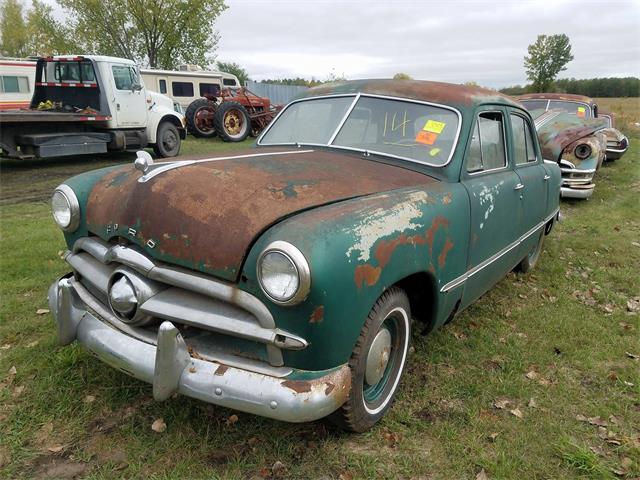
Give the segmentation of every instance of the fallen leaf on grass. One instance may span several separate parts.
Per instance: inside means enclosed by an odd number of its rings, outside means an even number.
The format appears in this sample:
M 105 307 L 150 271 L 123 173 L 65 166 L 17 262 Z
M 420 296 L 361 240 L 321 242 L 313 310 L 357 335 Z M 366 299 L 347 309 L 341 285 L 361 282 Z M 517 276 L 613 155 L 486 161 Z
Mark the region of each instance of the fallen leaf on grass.
M 640 297 L 636 297 L 627 301 L 627 310 L 630 312 L 636 312 L 640 311 Z
M 640 242 L 635 242 L 635 241 L 631 243 L 633 246 L 640 247 Z
M 619 322 L 619 326 L 625 330 L 631 330 L 633 329 L 633 325 L 629 324 L 631 323 L 623 322 Z
M 495 442 L 500 433 L 497 432 L 495 432 L 491 434 L 486 437 L 492 442 Z
M 510 399 L 504 398 L 498 398 L 493 402 L 493 406 L 498 409 L 503 410 L 507 408 L 512 403 Z
M 161 433 L 165 431 L 166 431 L 167 426 L 163 419 L 164 418 L 158 418 L 153 422 L 151 427 L 154 432 Z
M 636 360 L 640 358 L 640 355 L 631 353 L 632 352 L 625 352 L 626 355 L 630 358 Z
M 537 404 L 534 398 L 530 398 L 530 399 L 527 405 L 530 408 L 537 408 Z
M 517 408 L 510 410 L 510 413 L 518 418 L 522 419 L 523 417 L 523 415 L 521 411 Z
M 13 366 L 9 369 L 8 374 L 11 375 L 15 375 L 17 374 L 17 370 L 15 366 Z
M 461 340 L 465 340 L 467 337 L 464 333 L 455 331 L 453 331 L 453 335 L 456 339 Z
M 0 346 L 0 350 L 7 350 L 11 348 L 13 346 L 10 344 L 4 344 Z
M 517 296 L 521 299 L 527 299 L 527 296 L 524 294 L 520 294 Z
M 631 382 L 629 382 L 625 380 L 624 382 L 623 380 L 623 384 L 630 387 L 632 387 L 635 385 Z
M 596 417 L 591 417 L 587 419 L 588 423 L 592 425 L 601 426 L 599 427 L 604 427 L 608 426 L 608 422 L 597 415 Z
M 48 309 L 44 309 L 44 308 L 42 309 L 38 309 L 36 312 L 37 315 L 42 315 L 50 313 L 50 310 Z
M 612 314 L 614 311 L 615 310 L 613 305 L 611 304 L 606 304 L 601 307 L 604 312 L 608 314 Z
M 589 448 L 593 453 L 599 456 L 604 457 L 606 456 L 606 454 L 605 450 L 601 447 L 600 446 L 594 447 L 593 446 Z
M 279 461 L 277 461 L 271 466 L 271 471 L 274 477 L 282 477 L 286 474 L 287 470 L 287 468 L 285 464 Z
M 64 447 L 63 445 L 58 445 L 56 446 L 48 447 L 47 450 L 52 453 L 59 453 L 63 451 Z
M 238 422 L 239 418 L 237 415 L 233 414 L 227 418 L 226 423 L 227 426 L 231 426 Z
M 96 397 L 92 395 L 88 395 L 84 397 L 83 401 L 86 403 L 93 403 L 95 401 Z
M 385 432 L 383 435 L 385 440 L 387 444 L 390 448 L 395 448 L 398 444 L 400 440 L 400 436 L 398 433 L 390 432 Z
M 12 394 L 14 398 L 20 396 L 23 392 L 25 388 L 24 384 L 20 386 L 16 386 L 14 389 L 13 394 Z
M 533 380 L 537 378 L 538 378 L 539 374 L 536 372 L 532 370 L 533 371 L 530 371 L 525 375 L 527 379 Z
M 38 345 L 40 341 L 36 340 L 34 341 L 33 341 L 28 344 L 27 343 L 27 348 L 32 348 Z
M 476 475 L 475 480 L 489 480 L 489 478 L 485 470 L 483 469 Z
M 614 371 L 610 371 L 608 375 L 607 376 L 608 379 L 612 381 L 616 381 L 618 378 L 617 373 Z

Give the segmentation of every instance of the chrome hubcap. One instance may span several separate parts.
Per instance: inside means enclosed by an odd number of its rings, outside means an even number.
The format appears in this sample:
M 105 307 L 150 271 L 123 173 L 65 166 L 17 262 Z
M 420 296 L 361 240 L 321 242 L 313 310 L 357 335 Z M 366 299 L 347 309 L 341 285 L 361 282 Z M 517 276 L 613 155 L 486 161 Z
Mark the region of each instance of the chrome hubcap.
M 376 335 L 372 343 L 367 356 L 365 376 L 365 380 L 368 385 L 376 385 L 382 379 L 390 358 L 392 339 L 391 333 L 386 328 L 382 328 Z

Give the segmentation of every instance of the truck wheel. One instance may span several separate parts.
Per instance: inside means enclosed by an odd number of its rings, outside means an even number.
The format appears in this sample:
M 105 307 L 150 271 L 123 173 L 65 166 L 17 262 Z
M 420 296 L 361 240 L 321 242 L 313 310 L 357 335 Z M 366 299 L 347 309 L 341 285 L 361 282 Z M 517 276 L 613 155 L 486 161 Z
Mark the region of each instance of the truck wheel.
M 251 121 L 248 113 L 244 107 L 237 102 L 223 102 L 217 107 L 214 118 L 214 123 L 217 134 L 225 141 L 230 142 L 240 142 L 246 139 L 251 130 Z
M 545 234 L 544 228 L 540 233 L 538 241 L 535 245 L 525 257 L 521 261 L 516 268 L 519 271 L 523 273 L 527 273 L 533 269 L 537 263 L 541 253 Z
M 370 312 L 358 338 L 349 362 L 352 375 L 351 391 L 345 404 L 328 418 L 343 429 L 356 432 L 366 431 L 382 418 L 393 402 L 404 368 L 409 345 L 411 312 L 408 297 L 401 289 L 394 287 L 384 293 L 377 301 Z
M 157 156 L 162 158 L 173 157 L 179 154 L 181 143 L 181 139 L 177 127 L 169 121 L 160 122 L 157 133 L 156 142 L 153 148 Z
M 188 132 L 196 137 L 209 138 L 216 136 L 216 131 L 213 122 L 214 115 L 216 110 L 216 105 L 205 98 L 201 98 L 195 100 L 189 104 L 185 113 Z

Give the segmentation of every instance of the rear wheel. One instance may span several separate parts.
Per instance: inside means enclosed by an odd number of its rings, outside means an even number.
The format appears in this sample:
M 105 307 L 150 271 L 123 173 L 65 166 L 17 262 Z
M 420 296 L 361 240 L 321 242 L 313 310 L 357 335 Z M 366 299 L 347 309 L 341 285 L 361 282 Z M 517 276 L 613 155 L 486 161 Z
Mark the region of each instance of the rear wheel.
M 178 155 L 181 145 L 181 140 L 179 132 L 175 125 L 167 121 L 165 121 L 159 125 L 157 133 L 156 142 L 153 148 L 156 155 L 163 158 L 172 157 Z
M 251 121 L 248 113 L 244 107 L 238 102 L 224 102 L 217 107 L 214 118 L 214 123 L 216 132 L 224 141 L 233 142 L 240 142 L 246 139 L 251 131 Z
M 393 402 L 406 362 L 410 335 L 410 307 L 408 297 L 400 288 L 392 287 L 380 297 L 370 312 L 358 338 L 349 362 L 352 374 L 351 390 L 346 403 L 329 418 L 344 430 L 359 432 L 367 431 L 382 418 Z
M 212 102 L 204 98 L 200 98 L 190 103 L 185 113 L 188 132 L 194 136 L 204 138 L 209 138 L 215 136 L 216 132 L 213 121 L 216 109 L 215 104 Z
M 541 231 L 537 242 L 532 248 L 527 255 L 522 260 L 518 266 L 517 270 L 523 273 L 527 273 L 533 269 L 537 263 L 541 253 L 545 234 L 545 230 L 544 227 Z

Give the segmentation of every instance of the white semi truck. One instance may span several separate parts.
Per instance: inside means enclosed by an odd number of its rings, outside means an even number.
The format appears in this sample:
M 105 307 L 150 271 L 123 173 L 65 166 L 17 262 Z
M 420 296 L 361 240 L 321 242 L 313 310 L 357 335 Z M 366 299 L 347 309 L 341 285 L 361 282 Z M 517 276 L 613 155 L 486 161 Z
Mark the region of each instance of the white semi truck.
M 151 145 L 159 157 L 170 157 L 178 155 L 182 139 L 186 136 L 185 120 L 183 115 L 174 110 L 172 100 L 166 96 L 146 90 L 140 76 L 139 70 L 133 61 L 114 57 L 85 55 L 81 56 L 56 56 L 37 60 L 33 95 L 28 109 L 0 111 L 0 150 L 2 156 L 14 158 L 42 158 L 123 150 L 138 150 Z

